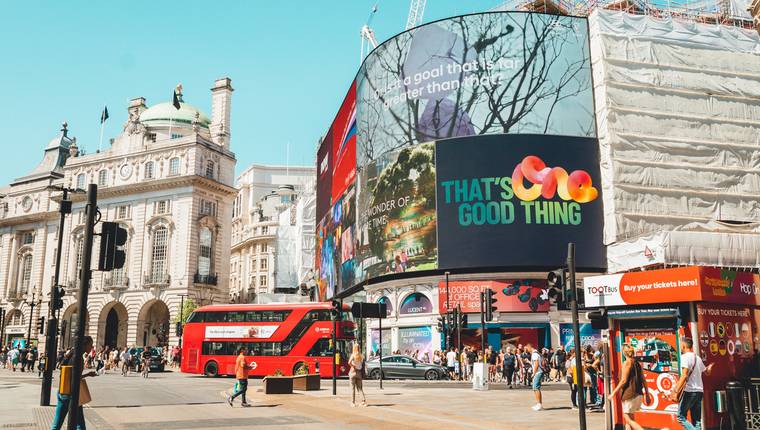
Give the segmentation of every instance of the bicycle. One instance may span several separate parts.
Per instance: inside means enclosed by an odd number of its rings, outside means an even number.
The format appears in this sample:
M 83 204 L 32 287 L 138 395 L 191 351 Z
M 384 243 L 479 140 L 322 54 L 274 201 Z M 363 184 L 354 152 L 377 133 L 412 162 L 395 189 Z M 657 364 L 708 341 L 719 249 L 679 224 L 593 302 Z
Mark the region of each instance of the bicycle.
M 150 359 L 147 359 L 143 360 L 141 372 L 141 376 L 145 378 L 148 378 L 149 371 Z

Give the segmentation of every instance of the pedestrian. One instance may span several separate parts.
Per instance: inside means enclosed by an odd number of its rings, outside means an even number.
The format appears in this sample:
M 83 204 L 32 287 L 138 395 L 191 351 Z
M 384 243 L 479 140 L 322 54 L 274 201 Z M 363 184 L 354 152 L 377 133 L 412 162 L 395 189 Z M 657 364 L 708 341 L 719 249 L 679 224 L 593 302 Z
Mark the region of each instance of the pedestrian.
M 122 364 L 121 371 L 122 369 L 122 376 L 128 376 L 130 368 L 132 357 L 128 349 L 125 347 L 123 352 L 121 354 L 121 360 L 120 360 Z
M 68 413 L 70 400 L 71 398 L 69 394 L 63 394 L 59 391 L 57 395 L 57 402 L 54 419 L 51 424 L 51 430 L 60 430 L 63 424 L 65 418 Z M 81 403 L 78 408 L 78 422 L 77 429 L 85 430 L 86 428 L 82 405 Z M 80 395 L 79 400 L 82 401 L 82 386 L 87 387 L 84 378 L 97 376 L 97 372 L 91 371 L 82 374 L 82 379 L 80 385 Z M 83 350 L 89 352 L 93 347 L 93 338 L 86 335 L 83 339 Z M 74 355 L 72 349 L 64 357 L 62 365 L 73 365 Z
M 597 379 L 599 363 L 598 359 L 595 357 L 593 349 L 591 345 L 586 345 L 584 351 L 584 356 L 583 361 L 584 365 L 584 369 L 590 380 L 590 385 L 588 388 L 589 392 L 586 398 L 590 406 L 597 404 Z
M 535 411 L 539 411 L 543 410 L 542 401 L 541 385 L 545 366 L 543 363 L 543 358 L 539 352 L 528 343 L 526 347 L 530 354 L 530 363 L 533 376 L 532 385 L 532 389 L 537 403 L 531 408 Z
M 446 355 L 445 354 L 447 369 L 449 373 L 450 379 L 455 380 L 455 369 L 456 357 L 457 355 L 453 348 L 450 348 Z
M 458 348 L 455 348 L 454 351 L 455 355 L 454 368 L 454 379 L 459 380 L 460 378 L 460 368 L 461 370 L 460 356 Z
M 495 373 L 497 361 L 497 355 L 493 349 L 492 345 L 489 345 L 486 352 L 486 358 L 488 365 L 488 373 L 487 380 L 491 382 L 495 381 Z
M 575 350 L 571 349 L 566 357 L 565 366 L 566 371 L 565 373 L 565 377 L 570 388 L 571 392 L 571 401 L 573 410 L 578 410 L 578 395 L 577 374 L 575 371 Z
M 367 406 L 366 397 L 363 390 L 363 375 L 365 368 L 364 358 L 359 349 L 359 345 L 355 343 L 348 363 L 350 367 L 349 374 L 348 374 L 352 389 L 352 401 L 351 406 L 356 407 L 356 392 L 359 391 L 362 396 L 362 401 L 361 406 Z
M 503 368 L 503 372 L 506 378 L 507 383 L 509 388 L 512 389 L 513 387 L 513 380 L 516 368 L 517 361 L 517 357 L 511 347 L 509 347 L 504 357 Z
M 469 370 L 468 360 L 467 356 L 469 347 L 465 346 L 462 350 L 459 356 L 461 376 L 461 379 L 466 381 L 469 380 L 469 374 L 468 370 Z
M 31 349 L 31 348 L 27 351 L 26 360 L 27 371 L 31 373 L 34 369 L 34 364 L 36 360 L 36 349 Z
M 477 354 L 474 348 L 473 347 L 469 347 L 469 351 L 467 353 L 467 372 L 471 381 L 473 374 L 474 363 L 477 361 Z
M 235 371 L 237 384 L 239 388 L 232 396 L 227 395 L 227 402 L 232 408 L 234 400 L 237 396 L 241 396 L 241 406 L 246 407 L 250 406 L 246 400 L 246 395 L 248 384 L 248 370 L 254 363 L 248 364 L 247 365 L 245 356 L 247 352 L 246 346 L 240 346 L 238 349 L 238 356 L 235 365 Z
M 20 352 L 17 346 L 10 350 L 9 355 L 9 360 L 12 371 L 15 372 L 16 370 L 16 366 L 18 365 Z
M 25 372 L 27 364 L 27 352 L 26 348 L 23 348 L 19 350 L 19 356 L 20 370 L 21 372 Z
M 150 347 L 146 346 L 142 353 L 142 358 L 141 363 L 142 367 L 141 370 L 141 374 L 144 378 L 148 378 L 151 360 L 151 354 Z
M 704 388 L 702 378 L 702 373 L 710 375 L 714 362 L 705 367 L 703 360 L 693 352 L 693 340 L 690 338 L 684 338 L 681 343 L 681 375 L 674 389 L 670 395 L 670 400 L 679 402 L 677 417 L 677 421 L 683 426 L 685 430 L 693 430 L 700 429 L 701 423 L 702 403 Z M 686 418 L 689 413 L 691 414 L 691 422 Z
M 558 375 L 557 380 L 562 381 L 566 379 L 566 367 L 567 353 L 564 345 L 560 345 L 554 354 L 556 362 L 556 366 Z
M 622 352 L 625 359 L 621 372 L 618 383 L 610 394 L 610 398 L 614 398 L 618 392 L 621 392 L 622 407 L 623 415 L 626 426 L 634 430 L 643 430 L 643 427 L 634 420 L 635 413 L 641 409 L 642 399 L 642 395 L 648 397 L 649 393 L 644 376 L 642 367 L 638 361 L 634 356 L 634 349 L 629 343 L 623 344 Z

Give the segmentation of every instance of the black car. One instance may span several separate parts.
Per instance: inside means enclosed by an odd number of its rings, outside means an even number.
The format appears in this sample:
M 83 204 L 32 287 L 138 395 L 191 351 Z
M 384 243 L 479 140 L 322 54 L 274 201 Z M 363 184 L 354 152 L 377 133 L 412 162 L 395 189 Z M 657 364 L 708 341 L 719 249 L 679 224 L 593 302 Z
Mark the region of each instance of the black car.
M 149 371 L 152 372 L 164 372 L 166 361 L 161 347 L 150 347 L 150 358 L 151 356 Z M 132 357 L 135 371 L 139 369 L 142 363 L 144 347 L 140 347 L 136 348 L 133 348 L 129 351 Z
M 412 379 L 416 378 L 430 380 L 447 379 L 448 373 L 444 367 L 435 364 L 425 363 L 408 356 L 402 355 L 392 355 L 382 357 L 382 371 L 383 379 Z M 380 379 L 381 373 L 380 366 L 380 362 L 377 357 L 367 361 L 367 374 L 370 379 Z

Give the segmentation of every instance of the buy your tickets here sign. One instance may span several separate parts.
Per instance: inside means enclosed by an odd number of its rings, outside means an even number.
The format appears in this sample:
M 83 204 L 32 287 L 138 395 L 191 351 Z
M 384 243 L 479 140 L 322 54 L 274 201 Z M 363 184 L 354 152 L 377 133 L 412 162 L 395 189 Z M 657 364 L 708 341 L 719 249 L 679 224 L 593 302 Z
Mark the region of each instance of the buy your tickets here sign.
M 480 313 L 480 293 L 489 288 L 496 293 L 496 307 L 499 312 L 549 312 L 549 301 L 546 295 L 546 282 L 542 280 L 507 280 L 505 281 L 450 281 L 447 286 L 450 296 L 447 301 L 447 294 L 446 281 L 439 282 L 439 307 L 441 314 L 450 309 L 455 309 L 459 304 L 463 313 Z
M 691 301 L 706 301 L 726 303 L 760 305 L 760 276 L 747 272 L 740 272 L 708 267 L 687 267 L 636 272 L 588 277 L 584 278 L 584 295 L 586 307 L 617 306 L 635 304 L 667 303 Z

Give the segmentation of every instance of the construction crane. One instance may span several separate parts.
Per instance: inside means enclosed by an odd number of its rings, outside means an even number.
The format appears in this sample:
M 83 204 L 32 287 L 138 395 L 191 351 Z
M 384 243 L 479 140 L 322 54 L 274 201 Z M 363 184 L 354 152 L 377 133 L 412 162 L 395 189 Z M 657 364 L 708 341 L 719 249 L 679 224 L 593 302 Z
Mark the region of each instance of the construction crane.
M 406 25 L 405 30 L 415 27 L 421 24 L 426 4 L 426 0 L 411 0 L 410 4 L 410 8 Z
M 374 32 L 370 26 L 372 20 L 374 16 L 378 9 L 378 3 L 375 3 L 369 15 L 365 25 L 362 26 L 360 33 L 361 41 L 360 60 L 360 64 L 362 63 L 365 57 L 365 46 L 367 53 L 378 46 L 378 43 L 375 37 Z

